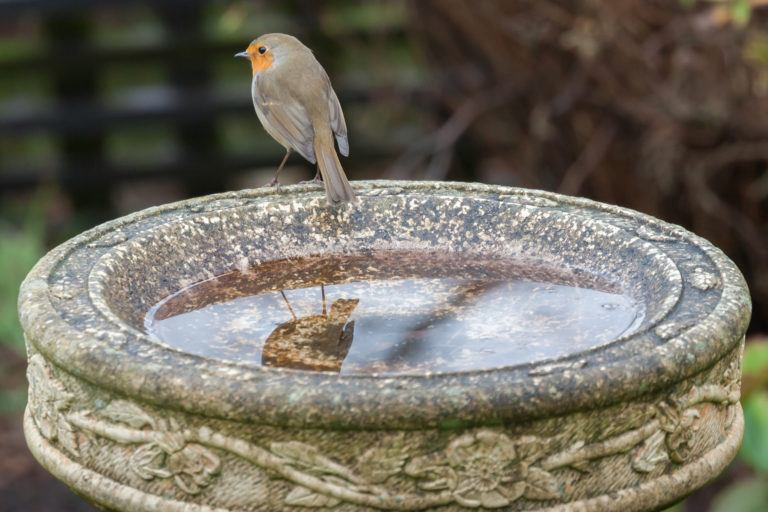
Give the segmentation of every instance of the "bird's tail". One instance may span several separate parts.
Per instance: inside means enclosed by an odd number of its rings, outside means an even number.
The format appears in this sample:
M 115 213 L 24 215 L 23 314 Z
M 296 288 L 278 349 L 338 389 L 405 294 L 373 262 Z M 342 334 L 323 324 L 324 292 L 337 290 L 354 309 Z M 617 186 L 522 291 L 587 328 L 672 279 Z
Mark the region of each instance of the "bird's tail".
M 325 187 L 327 197 L 329 204 L 334 205 L 344 202 L 352 202 L 356 200 L 355 194 L 351 187 L 340 162 L 334 146 L 332 133 L 330 129 L 319 130 L 315 133 L 314 148 L 318 167 L 320 171 Z

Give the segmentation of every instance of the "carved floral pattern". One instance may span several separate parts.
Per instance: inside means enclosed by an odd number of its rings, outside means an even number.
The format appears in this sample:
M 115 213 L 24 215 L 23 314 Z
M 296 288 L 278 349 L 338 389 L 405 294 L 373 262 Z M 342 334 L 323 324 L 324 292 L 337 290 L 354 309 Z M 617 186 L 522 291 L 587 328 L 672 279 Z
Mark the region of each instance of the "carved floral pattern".
M 456 472 L 457 481 L 452 493 L 459 504 L 469 507 L 497 508 L 506 505 L 522 496 L 525 488 L 525 467 L 518 458 L 513 442 L 505 435 L 490 431 L 481 431 L 459 436 L 445 449 L 445 455 L 451 468 Z
M 695 408 L 685 408 L 676 403 L 669 401 L 663 401 L 655 406 L 655 413 L 657 417 L 658 429 L 639 446 L 632 459 L 632 466 L 634 470 L 643 473 L 649 473 L 661 464 L 671 461 L 677 464 L 683 464 L 689 459 L 693 447 L 692 442 L 698 426 L 695 421 L 701 416 Z
M 559 481 L 556 471 L 567 468 L 589 473 L 591 462 L 607 457 L 629 455 L 629 465 L 641 475 L 672 464 L 682 464 L 691 458 L 700 415 L 697 405 L 707 403 L 724 407 L 730 417 L 739 398 L 740 371 L 738 357 L 729 365 L 719 383 L 693 386 L 684 393 L 652 405 L 646 422 L 591 444 L 579 440 L 566 449 L 553 449 L 558 439 L 529 436 L 510 437 L 499 429 L 483 428 L 467 430 L 449 440 L 444 446 L 425 453 L 407 443 L 407 434 L 394 434 L 368 449 L 352 468 L 325 456 L 316 446 L 297 441 L 273 442 L 265 446 L 229 436 L 206 427 L 182 427 L 175 419 L 159 417 L 130 401 L 114 400 L 102 407 L 77 409 L 74 405 L 74 396 L 57 377 L 56 372 L 37 354 L 30 359 L 28 372 L 30 387 L 29 410 L 41 434 L 79 459 L 78 435 L 94 435 L 120 444 L 133 446 L 129 462 L 130 470 L 143 480 L 168 479 L 185 494 L 194 495 L 215 484 L 223 465 L 218 453 L 226 453 L 246 460 L 273 475 L 295 485 L 284 497 L 284 504 L 312 508 L 330 508 L 342 503 L 388 510 L 419 510 L 453 504 L 468 508 L 491 509 L 505 507 L 519 499 L 558 502 L 566 498 L 565 484 Z M 400 491 L 390 484 L 393 479 L 410 479 L 421 492 Z
M 66 419 L 65 414 L 71 407 L 73 400 L 73 395 L 67 391 L 61 383 L 55 379 L 50 368 L 39 354 L 34 354 L 29 361 L 27 371 L 27 377 L 29 384 L 29 401 L 28 405 L 40 433 L 47 439 L 51 441 L 57 441 L 71 454 L 75 456 L 79 455 L 78 439 L 71 425 Z
M 691 454 L 692 448 L 692 442 L 696 428 L 695 422 L 700 416 L 699 412 L 693 408 L 682 410 L 675 404 L 671 404 L 668 402 L 662 402 L 657 406 L 659 413 L 659 420 L 661 431 L 665 432 L 664 441 L 670 459 L 674 462 L 680 464 L 686 462 Z
M 156 477 L 161 478 L 173 478 L 175 484 L 184 492 L 191 495 L 199 494 L 206 487 L 211 484 L 214 478 L 218 475 L 221 466 L 220 459 L 209 450 L 198 444 L 190 443 L 185 445 L 182 441 L 175 445 L 162 445 L 155 443 L 148 443 L 141 446 L 134 453 L 131 459 L 131 468 L 137 475 L 146 480 L 150 480 Z
M 150 426 L 154 433 L 150 442 L 143 443 L 132 454 L 129 465 L 131 470 L 138 476 L 145 480 L 172 478 L 176 486 L 189 495 L 199 494 L 205 487 L 209 486 L 220 471 L 221 462 L 218 456 L 200 444 L 188 442 L 178 423 L 172 419 L 166 421 L 156 420 L 141 408 L 131 402 L 120 400 L 115 400 L 97 414 L 116 423 L 139 429 Z M 123 441 L 119 435 L 111 438 L 119 442 Z
M 448 489 L 457 503 L 468 508 L 501 508 L 524 496 L 532 500 L 544 500 L 557 499 L 560 495 L 557 482 L 549 472 L 530 466 L 542 454 L 540 440 L 531 436 L 524 437 L 515 442 L 505 435 L 485 428 L 459 436 L 450 443 L 443 452 L 415 458 L 405 468 L 406 475 L 428 479 L 419 486 L 426 490 Z

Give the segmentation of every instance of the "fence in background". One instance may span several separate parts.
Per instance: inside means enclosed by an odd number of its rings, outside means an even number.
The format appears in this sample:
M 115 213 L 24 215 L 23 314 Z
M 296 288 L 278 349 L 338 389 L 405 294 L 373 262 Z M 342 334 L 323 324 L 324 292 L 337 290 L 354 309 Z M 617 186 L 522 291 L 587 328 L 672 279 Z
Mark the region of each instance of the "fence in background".
M 384 24 L 364 19 L 358 23 L 334 22 L 334 16 L 351 16 L 340 7 L 305 1 L 232 4 L 223 9 L 220 3 L 202 0 L 139 2 L 100 2 L 84 0 L 0 0 L 0 56 L 0 194 L 32 190 L 47 182 L 54 182 L 71 200 L 75 208 L 109 211 L 113 188 L 134 180 L 171 179 L 181 184 L 185 195 L 198 195 L 226 189 L 226 178 L 245 170 L 276 165 L 283 151 L 265 137 L 251 107 L 248 67 L 232 58 L 253 36 L 241 19 L 258 17 L 260 26 L 286 27 L 313 47 L 332 75 L 348 117 L 354 110 L 361 113 L 350 121 L 353 146 L 349 167 L 357 168 L 397 153 L 400 142 L 413 134 L 399 134 L 376 124 L 376 112 L 366 112 L 368 104 L 392 100 L 407 112 L 409 103 L 428 101 L 421 89 L 397 79 L 385 84 L 365 83 L 365 73 L 355 72 L 355 61 L 342 62 L 352 46 L 364 59 L 369 52 L 374 63 L 376 48 L 402 57 L 406 69 L 410 58 L 403 18 L 392 14 L 392 4 L 375 3 L 365 9 L 382 9 Z M 151 135 L 123 141 L 122 156 L 115 156 L 110 137 L 125 130 L 154 134 L 172 149 L 159 152 L 157 159 L 139 155 L 158 141 Z M 128 87 L 114 95 L 106 90 L 132 81 L 131 69 L 142 75 L 143 66 L 160 76 L 159 82 Z M 222 35 L 210 27 L 228 21 L 241 24 L 241 28 Z M 132 24 L 127 37 L 106 43 L 113 26 L 116 33 Z M 41 93 L 25 100 L 25 82 L 39 85 Z M 33 32 L 38 44 L 15 46 L 13 41 L 29 42 L 25 31 Z M 240 146 L 229 141 L 230 133 L 239 133 Z M 365 12 L 357 17 L 377 17 L 375 12 Z M 339 27 L 340 32 L 328 34 L 328 27 Z M 337 71 L 351 79 L 336 80 Z

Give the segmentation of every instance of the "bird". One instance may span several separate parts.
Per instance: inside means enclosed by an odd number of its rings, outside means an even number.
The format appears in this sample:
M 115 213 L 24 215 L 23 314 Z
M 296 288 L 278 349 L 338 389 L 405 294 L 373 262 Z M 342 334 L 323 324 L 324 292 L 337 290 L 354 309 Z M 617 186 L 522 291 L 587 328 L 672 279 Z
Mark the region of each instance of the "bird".
M 334 145 L 334 139 L 341 154 L 348 157 L 349 151 L 347 127 L 340 103 L 327 74 L 310 49 L 293 36 L 279 33 L 264 34 L 252 41 L 244 52 L 235 53 L 235 57 L 249 59 L 252 70 L 252 98 L 256 113 L 267 133 L 285 148 L 286 153 L 269 185 L 279 186 L 278 176 L 293 150 L 312 163 L 317 165 L 317 172 L 313 182 L 323 181 L 328 202 L 332 205 L 355 201 L 356 197 L 343 169 Z

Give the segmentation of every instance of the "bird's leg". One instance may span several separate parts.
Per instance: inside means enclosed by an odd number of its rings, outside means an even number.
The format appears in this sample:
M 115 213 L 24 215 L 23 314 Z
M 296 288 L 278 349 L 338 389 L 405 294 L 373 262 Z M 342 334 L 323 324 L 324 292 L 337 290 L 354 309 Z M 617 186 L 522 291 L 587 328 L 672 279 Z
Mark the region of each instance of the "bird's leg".
M 279 187 L 279 183 L 278 178 L 280 172 L 286 163 L 289 157 L 291 152 L 290 148 L 287 149 L 284 157 L 277 169 L 273 178 L 268 185 L 273 187 L 275 186 Z
M 284 300 L 293 319 L 293 321 L 297 321 L 297 317 L 286 296 L 284 292 L 281 288 L 280 292 Z
M 321 287 L 322 305 L 322 315 L 323 317 L 327 317 L 326 303 L 326 297 L 324 288 L 324 284 L 321 283 Z
M 300 182 L 302 184 L 318 184 L 323 183 L 323 182 L 318 166 L 318 168 L 315 175 L 313 179 L 309 180 L 305 180 Z

